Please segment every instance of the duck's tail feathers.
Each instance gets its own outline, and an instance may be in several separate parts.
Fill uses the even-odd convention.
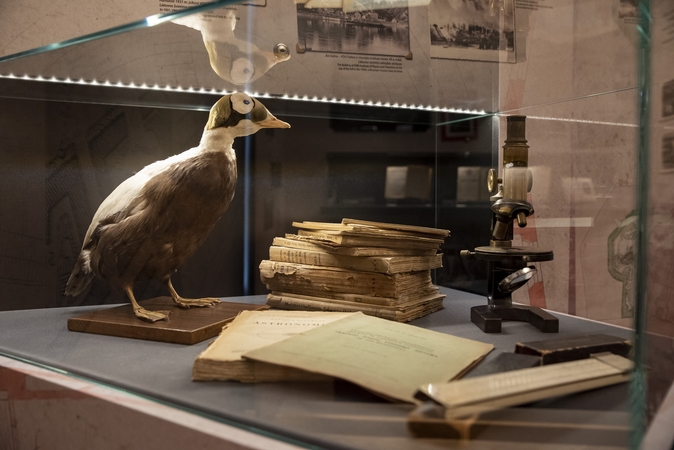
[[[76,296],[85,290],[91,281],[94,275],[91,270],[89,264],[89,253],[84,251],[80,253],[80,254],[73,270],[66,285],[65,294],[67,295]]]

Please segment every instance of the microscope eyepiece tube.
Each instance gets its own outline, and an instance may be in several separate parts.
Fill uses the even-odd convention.
[[[526,126],[526,116],[509,116],[507,119],[507,135],[503,149],[503,197],[509,199],[527,201],[527,196],[529,183],[528,174],[528,151],[529,147],[525,138]]]

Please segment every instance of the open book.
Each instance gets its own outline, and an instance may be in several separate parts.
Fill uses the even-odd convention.
[[[244,358],[266,363],[280,365],[340,378],[357,384],[386,398],[415,403],[414,395],[419,387],[427,383],[447,381],[457,378],[492,350],[493,345],[357,313],[309,330],[286,339],[245,353]]]
[[[228,325],[211,345],[197,357],[194,363],[192,377],[195,381],[218,380],[234,380],[244,382],[311,380],[325,377],[313,373],[287,367],[249,360],[245,360],[240,356],[246,352],[286,339],[294,335],[351,315],[353,313],[297,311],[275,311],[243,311]]]

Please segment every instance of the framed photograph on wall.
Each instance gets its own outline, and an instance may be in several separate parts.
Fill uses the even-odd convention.
[[[510,63],[516,63],[515,42],[515,17],[514,2],[510,0],[431,0],[429,7],[431,50],[431,58],[454,59]]]
[[[298,42],[295,50],[301,54],[307,52],[347,53],[365,55],[400,56],[411,60],[409,26],[409,7],[385,7],[389,2],[383,1],[379,7],[375,9],[312,6],[311,1],[297,1]]]

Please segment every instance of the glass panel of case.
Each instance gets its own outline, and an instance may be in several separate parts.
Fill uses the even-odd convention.
[[[443,268],[434,274],[436,284],[482,295],[486,305],[488,265],[460,254],[488,244],[492,236],[492,194],[485,188],[488,168],[504,171],[502,149],[508,116],[525,115],[533,187],[525,198],[535,209],[524,228],[514,227],[513,242],[520,247],[553,249],[554,260],[536,263],[537,275],[512,295],[515,302],[644,331],[634,318],[648,309],[635,285],[644,287],[645,273],[637,270],[641,204],[640,183],[651,177],[650,253],[648,330],[652,332],[649,358],[658,369],[651,374],[648,420],[655,413],[672,381],[668,374],[672,336],[666,275],[670,262],[667,227],[671,220],[670,172],[672,72],[668,34],[672,15],[664,1],[654,1],[653,79],[639,86],[638,55],[651,45],[639,40],[638,11],[634,2],[514,0],[432,2],[381,7],[344,2],[319,9],[308,2],[220,2],[183,12],[175,2],[162,1],[100,6],[101,23],[77,28],[53,26],[27,32],[0,51],[5,159],[2,178],[2,310],[120,303],[125,299],[98,282],[81,298],[64,296],[64,288],[90,220],[100,201],[118,184],[145,165],[196,145],[211,106],[222,94],[243,90],[259,97],[274,115],[292,124],[292,130],[264,130],[237,143],[239,178],[234,202],[204,247],[174,276],[176,287],[193,295],[233,296],[268,293],[256,273],[273,237],[293,232],[292,221],[336,222],[345,217],[446,228],[453,232],[443,247]],[[393,195],[388,191],[392,169],[418,167],[430,170],[432,183],[422,194]],[[651,130],[651,168],[638,171],[639,139]],[[644,123],[637,104],[644,85],[652,86],[653,100],[649,123]],[[139,298],[165,294],[161,284],[149,282],[138,286]],[[87,18],[90,12],[74,10],[72,1],[63,15]],[[22,18],[31,2],[21,2],[11,12]],[[94,33],[75,45],[63,40]],[[637,351],[646,342],[637,335]],[[31,49],[54,42],[53,48]]]

